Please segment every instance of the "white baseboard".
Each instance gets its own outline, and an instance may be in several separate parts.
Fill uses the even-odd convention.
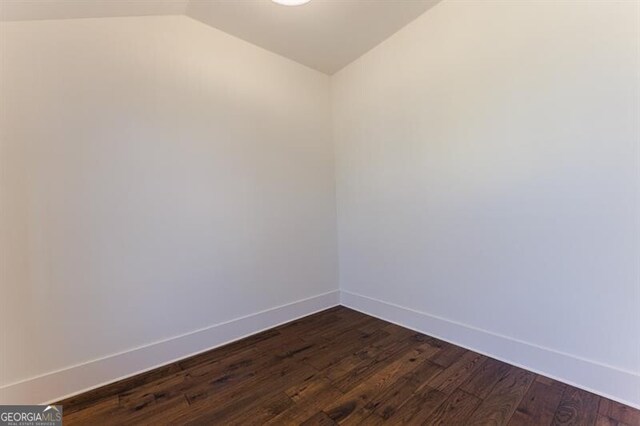
[[[335,306],[339,304],[339,290],[330,292],[276,307],[250,315],[238,318],[127,351],[91,361],[0,387],[0,404],[34,404],[54,402],[158,367],[214,348],[313,313]]]
[[[640,375],[579,357],[501,335],[404,307],[347,291],[342,289],[340,299],[342,305],[364,313],[440,339],[505,362],[557,380],[622,403],[640,409]]]
[[[640,409],[640,376],[634,373],[522,341],[397,305],[347,291],[336,290],[221,323],[158,342],[0,387],[0,404],[33,404],[54,402],[173,362],[214,348],[282,324],[340,304],[367,314],[438,338],[488,356]]]

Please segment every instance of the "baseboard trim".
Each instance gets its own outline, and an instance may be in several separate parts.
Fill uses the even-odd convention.
[[[334,306],[339,305],[339,291],[335,290],[238,318],[126,351],[0,387],[0,404],[45,404],[64,399],[153,369],[190,356],[198,354],[288,322]]]
[[[340,296],[341,304],[352,309],[440,339],[499,360],[557,380],[636,408],[640,409],[640,375],[579,357],[508,337],[442,318],[423,312],[347,291],[342,290]]]
[[[67,398],[215,348],[288,322],[340,304],[363,313],[427,334],[479,353],[560,381],[633,407],[640,409],[640,375],[596,362],[445,319],[419,311],[344,290],[336,290],[265,310],[147,345],[0,387],[0,404],[45,404]]]

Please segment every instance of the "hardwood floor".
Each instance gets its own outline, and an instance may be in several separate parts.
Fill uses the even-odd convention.
[[[64,407],[64,424],[131,424],[308,425],[386,424],[469,425],[640,425],[640,411],[433,338],[342,307],[336,307],[167,366],[61,401]]]

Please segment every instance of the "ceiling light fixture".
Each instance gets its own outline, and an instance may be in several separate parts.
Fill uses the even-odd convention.
[[[286,6],[297,6],[305,4],[309,2],[311,0],[271,0],[275,3]]]

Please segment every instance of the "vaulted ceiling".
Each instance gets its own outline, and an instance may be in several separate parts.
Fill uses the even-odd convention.
[[[334,73],[366,52],[437,3],[440,0],[313,0],[305,5],[289,7],[276,4],[269,0],[0,0],[0,17],[2,21],[156,15],[176,15],[183,14],[252,43],[328,74]]]

